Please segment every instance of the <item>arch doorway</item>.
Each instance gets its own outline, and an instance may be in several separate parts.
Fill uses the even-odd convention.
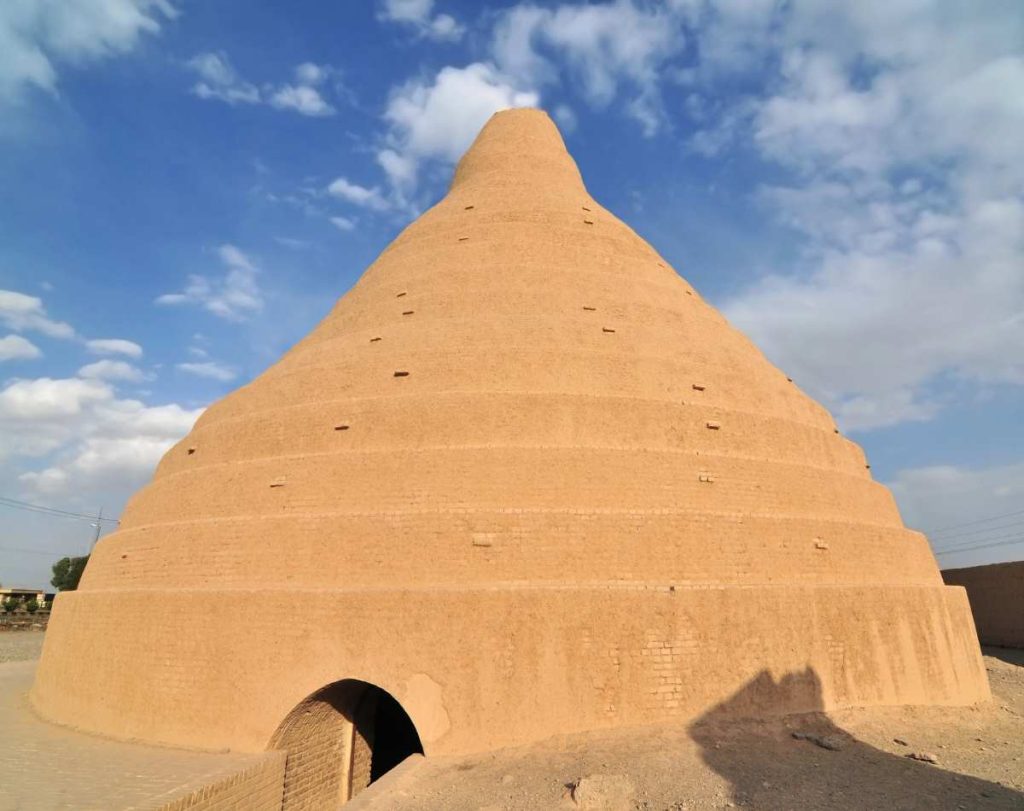
[[[291,711],[275,733],[269,748],[287,750],[282,809],[289,811],[304,809],[328,809],[344,803],[412,754],[422,754],[423,750],[418,734],[409,716],[392,695],[377,686],[357,680],[341,680],[321,689],[304,700]]]

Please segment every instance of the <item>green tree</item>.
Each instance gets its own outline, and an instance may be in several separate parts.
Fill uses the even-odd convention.
[[[89,558],[89,555],[82,557],[65,557],[52,566],[53,576],[50,583],[60,591],[71,591],[76,589]]]
[[[19,604],[19,601],[12,597],[8,597],[1,601],[0,602],[0,609],[9,614],[15,611]]]
[[[39,604],[35,598],[32,598],[24,603],[24,609],[30,614],[36,613],[39,609]]]

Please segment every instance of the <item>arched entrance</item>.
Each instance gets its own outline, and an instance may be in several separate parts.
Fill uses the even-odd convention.
[[[347,801],[410,755],[423,752],[419,736],[409,716],[392,695],[377,686],[357,680],[343,680],[329,685],[306,698],[290,712],[273,737],[269,748],[286,750],[288,754],[285,769],[283,809],[289,811],[304,809],[329,809]]]

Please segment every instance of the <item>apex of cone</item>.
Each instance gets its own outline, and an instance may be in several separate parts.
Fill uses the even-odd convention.
[[[451,187],[452,191],[468,186],[517,186],[528,185],[540,190],[557,186],[570,187],[575,191],[585,190],[583,181],[575,162],[567,150],[557,127],[545,110],[533,108],[516,108],[497,112],[491,117],[458,163]]]

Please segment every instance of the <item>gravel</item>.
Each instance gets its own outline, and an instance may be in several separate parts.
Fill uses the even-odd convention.
[[[10,631],[0,633],[0,663],[38,659],[41,654],[42,646],[45,633],[40,631]]]

